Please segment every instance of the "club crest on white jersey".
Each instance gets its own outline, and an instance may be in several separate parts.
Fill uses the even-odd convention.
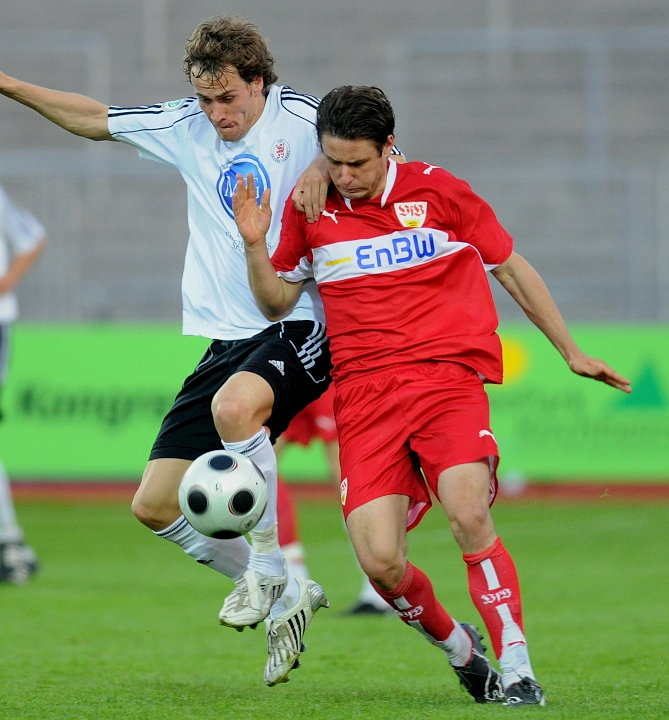
[[[291,152],[290,144],[284,139],[278,139],[273,145],[270,151],[270,155],[274,161],[279,164],[286,162],[290,156]]]
[[[259,201],[265,189],[271,188],[270,178],[266,169],[258,157],[248,154],[242,154],[237,156],[229,163],[221,167],[220,174],[216,184],[217,192],[225,211],[229,217],[234,218],[234,214],[232,206],[232,198],[236,188],[237,174],[241,174],[245,179],[250,172],[253,176],[256,190],[256,199]]]
[[[425,221],[427,213],[427,202],[422,201],[394,203],[394,211],[397,218],[403,227],[412,228],[422,227]]]

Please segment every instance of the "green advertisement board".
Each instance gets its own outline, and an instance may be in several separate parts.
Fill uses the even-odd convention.
[[[593,480],[631,482],[669,481],[669,327],[574,327],[571,332],[582,349],[590,355],[602,359],[631,381],[633,391],[629,395],[596,381],[574,375],[544,336],[531,326],[503,327],[505,382],[503,386],[489,386],[493,429],[500,447],[502,475],[519,473],[533,480]]]
[[[194,368],[207,344],[202,338],[182,337],[177,326],[168,325],[41,325],[24,323],[14,327],[9,377],[3,392],[4,423],[0,426],[0,456],[12,479],[131,480],[139,478],[161,420],[186,374]],[[548,341],[528,323],[501,327],[505,351],[506,383],[502,386],[489,386],[493,429],[501,449],[501,473],[519,473],[534,481],[609,480],[649,482],[669,480],[669,331],[668,327],[575,326],[572,331],[584,351],[602,358],[632,380],[634,391],[629,396],[596,382],[573,376]],[[322,448],[317,444],[310,448],[289,447],[282,459],[281,470],[290,479],[320,480],[328,475]]]

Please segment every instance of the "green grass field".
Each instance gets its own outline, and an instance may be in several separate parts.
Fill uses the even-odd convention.
[[[667,600],[669,596],[669,504],[624,504],[603,499],[583,505],[500,501],[495,510],[498,531],[517,560],[524,592],[525,622],[535,670],[547,693],[547,707],[518,709],[477,705],[461,690],[443,655],[394,617],[352,618],[341,615],[357,594],[360,581],[333,496],[333,504],[303,503],[299,510],[311,574],[324,585],[332,607],[319,612],[309,630],[302,668],[292,672],[290,683],[270,689],[264,685],[265,641],[262,630],[237,633],[217,625],[217,613],[231,582],[192,562],[175,546],[156,539],[136,522],[124,504],[79,505],[23,501],[17,507],[24,527],[42,562],[41,574],[24,587],[0,586],[0,718],[11,720],[263,720],[270,718],[322,720],[391,720],[497,718],[516,713],[563,720],[657,719],[669,717]],[[430,574],[443,602],[458,619],[479,622],[466,592],[464,565],[437,509],[410,536],[410,558]]]

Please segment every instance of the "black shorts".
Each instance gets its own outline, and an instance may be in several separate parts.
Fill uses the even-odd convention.
[[[194,372],[187,377],[171,408],[165,417],[150,454],[150,459],[171,458],[193,460],[206,452],[221,448],[221,441],[214,424],[211,408],[213,396],[232,375],[240,371],[252,372],[264,378],[270,385],[274,393],[273,410],[266,424],[270,429],[272,442],[282,433],[296,414],[324,392],[330,384],[331,365],[329,347],[323,324],[307,321],[287,321],[273,324],[258,334],[248,339],[229,341],[216,340],[211,343]]]

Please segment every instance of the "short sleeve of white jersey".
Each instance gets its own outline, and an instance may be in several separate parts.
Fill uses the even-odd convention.
[[[190,121],[197,117],[203,115],[196,98],[189,97],[156,104],[128,108],[116,106],[109,107],[108,118],[108,130],[115,139],[135,146],[142,157],[177,166],[191,128]]]

